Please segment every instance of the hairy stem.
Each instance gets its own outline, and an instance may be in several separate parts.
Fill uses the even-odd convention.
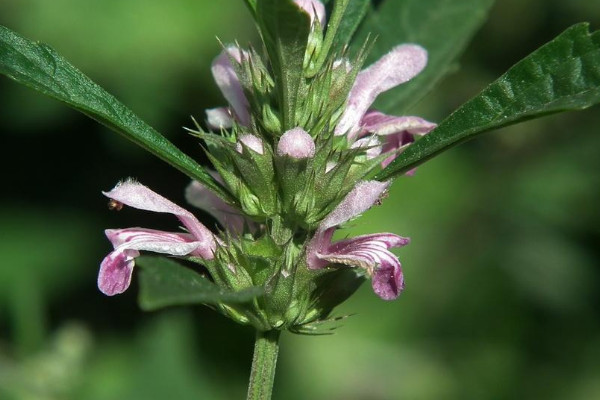
[[[271,397],[273,386],[277,359],[278,355],[280,330],[272,330],[264,332],[257,331],[250,377],[247,398],[249,400],[269,400]]]

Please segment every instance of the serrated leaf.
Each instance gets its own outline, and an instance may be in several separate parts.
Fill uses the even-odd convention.
[[[295,119],[296,106],[300,88],[300,84],[303,77],[303,62],[310,30],[310,23],[309,16],[290,0],[257,0],[256,7],[256,17],[272,68],[278,92],[279,105],[282,118],[283,132],[295,127]]]
[[[588,23],[582,23],[571,27],[554,39],[531,54],[515,65],[478,95],[463,105],[442,122],[436,129],[409,147],[402,153],[375,178],[382,180],[407,171],[428,159],[444,151],[481,133],[525,120],[563,111],[584,109],[600,102],[600,30],[590,34]]]
[[[136,259],[136,264],[140,269],[139,277],[140,287],[138,302],[143,310],[150,311],[169,306],[196,304],[243,303],[250,301],[263,293],[263,288],[255,287],[235,292],[221,288],[203,276],[186,267],[170,259],[162,257],[141,256]]]
[[[415,43],[425,47],[429,56],[427,66],[416,78],[396,89],[380,95],[375,104],[375,108],[395,114],[405,114],[408,108],[422,98],[442,78],[454,69],[458,58],[474,33],[485,20],[494,0],[385,0],[377,9],[370,12],[359,30],[355,44],[356,48],[360,48],[369,34],[376,39],[366,65],[376,60],[395,46],[402,43]]]
[[[229,200],[228,194],[201,166],[171,143],[162,135],[151,127],[115,98],[95,83],[46,44],[31,41],[0,25],[0,72],[15,81],[56,99],[83,113],[127,138],[186,174],[193,179],[200,181],[224,199]]]

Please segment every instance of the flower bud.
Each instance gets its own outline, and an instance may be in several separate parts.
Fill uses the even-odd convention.
[[[267,130],[270,132],[281,132],[282,127],[280,118],[277,114],[269,104],[265,104],[262,108],[262,122]]]
[[[215,130],[222,129],[228,129],[232,127],[234,120],[229,109],[225,107],[218,107],[220,108],[205,109],[207,126],[211,129]]]
[[[277,146],[277,154],[280,156],[288,156],[292,158],[299,159],[312,158],[315,153],[315,143],[311,136],[301,128],[297,127],[287,131],[281,137]]]
[[[240,136],[238,141],[236,144],[236,151],[242,154],[243,150],[242,144],[259,154],[262,155],[264,154],[263,144],[261,139],[254,135],[249,134],[245,134]]]

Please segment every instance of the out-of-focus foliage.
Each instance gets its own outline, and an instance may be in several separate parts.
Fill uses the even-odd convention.
[[[382,180],[405,171],[410,171],[419,164],[456,145],[471,139],[482,133],[554,113],[586,109],[600,102],[600,31],[590,33],[588,23],[581,23],[572,26],[556,37],[517,63],[499,78],[440,122],[436,129],[400,154],[377,178]]]
[[[382,302],[365,285],[337,314],[358,314],[339,322],[345,326],[329,337],[283,336],[274,397],[289,399],[494,399],[503,398],[584,400],[600,397],[600,255],[597,245],[600,238],[600,157],[600,114],[595,110],[554,116],[516,126],[459,147],[419,167],[415,176],[399,178],[383,205],[372,210],[345,234],[388,231],[412,237],[412,244],[399,250],[408,287],[396,302]],[[253,331],[230,322],[207,308],[144,313],[137,308],[135,290],[114,298],[103,297],[94,286],[99,262],[111,247],[102,234],[103,228],[137,226],[176,228],[171,219],[160,215],[148,223],[149,214],[129,209],[111,213],[99,191],[110,189],[120,179],[132,175],[182,205],[186,177],[66,108],[2,78],[0,85],[1,178],[4,190],[0,203],[0,399],[222,399],[243,398],[251,359]],[[202,109],[224,104],[210,78],[209,65],[220,49],[215,37],[250,42],[250,16],[241,1],[176,1],[8,0],[0,3],[0,22],[30,38],[46,41],[162,131],[189,154],[203,161],[199,143],[179,127],[191,125],[188,114],[203,119]],[[438,121],[527,54],[574,23],[589,20],[594,30],[600,28],[600,1],[502,0],[492,9],[491,17],[463,57],[462,68],[410,113]],[[215,223],[206,215],[200,215],[209,226]]]
[[[404,112],[417,102],[451,71],[456,69],[456,59],[464,50],[473,34],[485,21],[494,0],[430,0],[426,1],[414,0],[388,0],[380,2],[372,2],[373,6],[358,34],[362,40],[374,36],[373,50],[368,59],[372,63],[400,42],[415,43],[420,44],[428,50],[429,54],[427,67],[409,82],[405,83],[402,93],[385,92],[377,99],[376,108],[387,112],[391,111]]]

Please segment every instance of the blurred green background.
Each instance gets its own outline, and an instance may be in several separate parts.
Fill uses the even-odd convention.
[[[452,150],[420,167],[415,177],[398,179],[384,204],[368,212],[347,234],[388,231],[412,237],[412,244],[397,253],[403,263],[408,288],[396,302],[381,302],[366,285],[336,313],[351,315],[333,337],[283,336],[274,396],[278,399],[600,399],[600,134],[600,107],[583,112],[558,115],[504,129]],[[120,179],[132,176],[181,205],[187,178],[86,117],[2,78],[0,82],[0,174],[3,190],[0,207],[0,399],[243,399],[251,359],[253,332],[203,307],[143,313],[136,306],[136,284],[124,295],[107,299],[96,288],[97,267],[111,247],[102,232],[104,228],[138,226],[175,229],[175,220],[130,209],[110,213],[100,191],[109,189]],[[209,64],[219,51],[218,41],[247,43],[255,39],[254,27],[241,0],[202,1],[194,0],[1,0],[0,22],[30,38],[47,42],[195,158],[205,161],[199,144],[181,128],[191,126],[190,115],[203,119],[203,109],[225,104],[210,77]],[[424,100],[413,112],[437,122],[520,59],[573,23],[590,20],[593,29],[600,29],[600,0],[500,0],[462,59],[462,67]],[[200,215],[207,224],[215,224],[207,215]]]

